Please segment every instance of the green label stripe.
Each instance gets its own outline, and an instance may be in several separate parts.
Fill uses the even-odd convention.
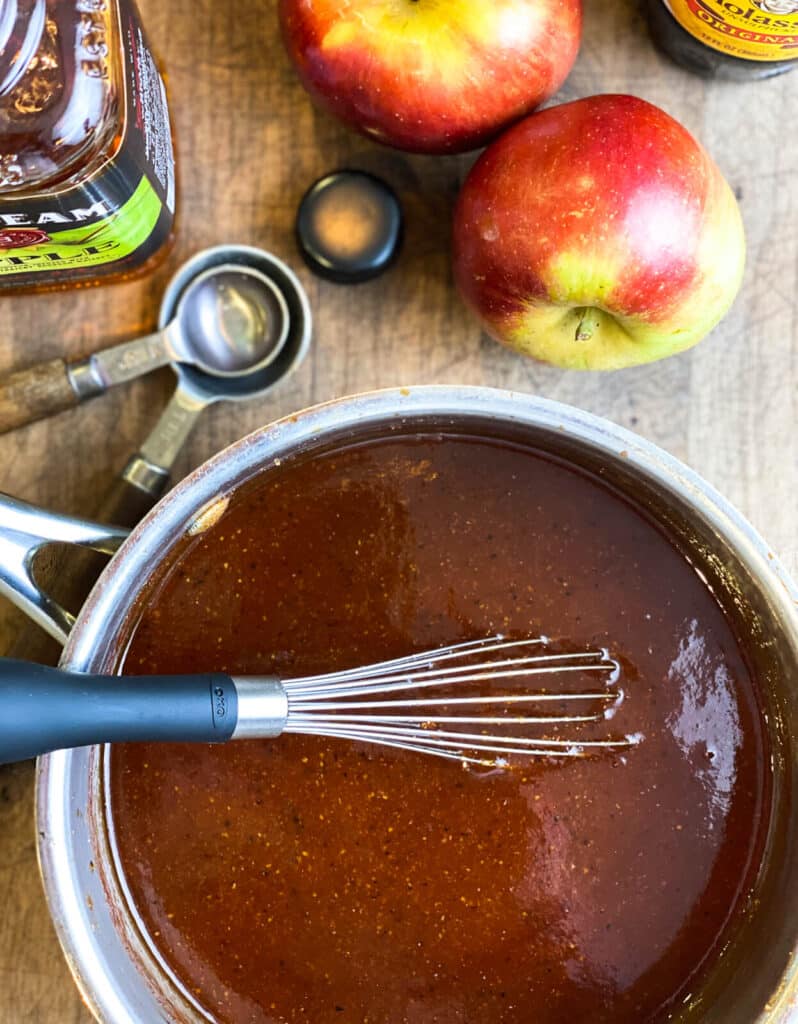
[[[47,225],[42,226],[51,239],[29,246],[0,250],[0,276],[36,272],[56,272],[60,269],[80,268],[107,265],[128,256],[146,242],[157,224],[162,208],[161,201],[147,178],[143,176],[133,195],[120,208],[101,220],[55,232],[47,231]]]

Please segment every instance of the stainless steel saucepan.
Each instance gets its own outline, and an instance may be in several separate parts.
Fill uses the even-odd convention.
[[[215,457],[170,492],[123,542],[118,531],[15,507],[14,516],[0,508],[0,559],[6,559],[5,590],[21,577],[30,591],[19,600],[50,620],[53,633],[68,634],[61,664],[82,672],[113,672],[134,625],[136,603],[155,569],[167,565],[182,537],[214,520],[236,487],[285,460],[370,437],[431,432],[466,433],[529,443],[593,471],[632,496],[689,549],[749,638],[749,651],[766,686],[765,701],[772,737],[776,782],[767,848],[743,926],[728,944],[701,990],[694,990],[672,1019],[688,1024],[798,1024],[798,590],[762,539],[709,485],[663,451],[615,425],[572,408],[518,394],[474,388],[426,387],[370,393],[320,406],[261,429]],[[46,894],[61,943],[86,1003],[100,1021],[119,1023],[206,1021],[207,1017],[149,944],[130,904],[107,825],[107,750],[94,747],[53,754],[40,760],[36,794],[40,861]],[[50,601],[36,594],[29,568],[39,544],[58,540],[117,550],[74,623]],[[16,559],[17,573],[9,572],[8,559]]]

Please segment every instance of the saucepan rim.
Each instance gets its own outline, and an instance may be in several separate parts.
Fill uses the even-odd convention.
[[[696,473],[652,443],[618,425],[574,407],[518,392],[467,386],[429,385],[388,389],[335,399],[262,427],[210,459],[174,488],[135,528],[109,564],[83,606],[63,652],[61,663],[80,671],[110,669],[115,636],[129,613],[148,567],[158,564],[196,518],[246,479],[284,457],[346,429],[366,430],[369,424],[459,420],[490,421],[554,432],[601,454],[679,497],[733,550],[750,573],[798,654],[798,588],[768,545],[738,511]],[[38,856],[50,911],[69,966],[89,1008],[99,1020],[117,1023],[142,1020],[140,1013],[130,1007],[110,961],[124,943],[120,931],[119,908],[106,905],[106,893],[93,860],[97,827],[89,812],[93,774],[98,774],[98,747],[61,751],[39,760],[36,785]],[[789,992],[798,981],[798,963],[784,969],[779,991],[752,1024],[790,1020]],[[148,995],[151,1019],[169,1020],[170,983]],[[111,925],[115,930],[115,941],[106,934]],[[184,1014],[180,1019],[204,1019]]]

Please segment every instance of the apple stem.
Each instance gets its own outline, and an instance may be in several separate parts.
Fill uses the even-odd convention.
[[[575,336],[575,341],[589,341],[592,337],[594,325],[589,315],[591,311],[587,308],[581,308],[578,312],[579,318],[579,322],[576,329]]]

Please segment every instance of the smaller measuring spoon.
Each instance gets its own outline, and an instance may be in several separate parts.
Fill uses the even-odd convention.
[[[125,526],[134,525],[156,503],[168,486],[173,464],[202,411],[210,405],[222,401],[249,401],[262,397],[293,371],[304,358],[309,348],[312,330],[312,315],[306,294],[299,280],[286,264],[272,254],[257,248],[239,245],[223,245],[201,251],[181,268],[167,287],[161,306],[159,321],[160,325],[172,323],[187,294],[193,291],[195,282],[207,278],[222,267],[253,272],[266,280],[280,298],[284,316],[271,321],[273,358],[239,374],[222,373],[190,365],[184,361],[172,361],[171,365],[177,377],[177,387],[157,423],[136,454],[131,457],[98,511],[99,521]]]
[[[184,363],[216,378],[246,377],[263,369],[276,359],[287,337],[289,313],[283,293],[269,277],[252,267],[227,263],[209,267],[193,279],[182,294],[171,321],[153,334],[111,347],[72,364],[58,359],[21,370],[0,381],[0,433],[56,413],[104,392],[110,387],[123,383],[170,363]]]

